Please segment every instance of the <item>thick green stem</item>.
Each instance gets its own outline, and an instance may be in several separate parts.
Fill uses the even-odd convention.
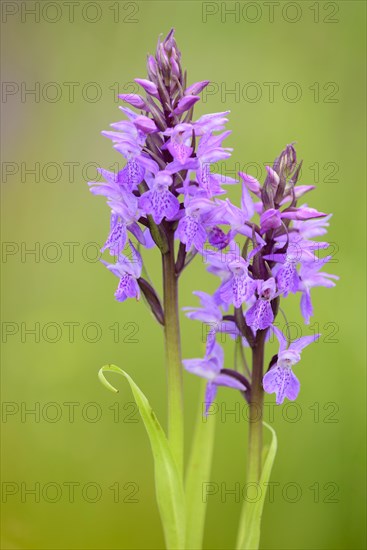
[[[264,356],[264,344],[266,331],[258,331],[255,342],[255,345],[252,351],[252,370],[249,430],[248,457],[247,482],[258,482],[261,474],[262,460],[262,452],[263,440],[262,436],[263,426],[263,389],[262,384]]]
[[[182,366],[180,336],[178,305],[178,278],[175,271],[174,243],[173,236],[170,239],[168,252],[162,255],[163,281],[164,326],[166,365],[168,392],[168,435],[171,448],[181,475],[183,471],[183,439],[184,435],[183,416],[183,395]]]

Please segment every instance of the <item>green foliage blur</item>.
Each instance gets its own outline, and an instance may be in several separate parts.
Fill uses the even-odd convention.
[[[296,141],[299,158],[305,159],[301,183],[317,185],[307,200],[311,206],[333,214],[328,238],[333,244],[333,261],[326,270],[341,276],[336,288],[313,290],[315,314],[310,327],[303,327],[297,296],[282,303],[295,335],[321,331],[322,339],[305,351],[296,372],[302,382],[298,404],[275,407],[273,396],[267,396],[266,418],[278,432],[279,449],[272,477],[273,485],[265,504],[261,549],[364,549],[365,433],[364,307],[365,303],[364,239],[365,219],[364,127],[365,113],[365,3],[357,1],[325,2],[245,2],[151,1],[123,2],[108,0],[96,2],[36,2],[2,2],[2,156],[3,240],[2,351],[2,549],[163,549],[163,537],[155,501],[150,447],[127,385],[117,379],[121,393],[114,395],[101,386],[96,376],[101,365],[112,362],[129,372],[147,396],[164,426],[166,395],[162,332],[142,301],[118,304],[113,296],[117,281],[95,258],[109,230],[109,212],[102,198],[91,196],[85,182],[96,178],[96,165],[110,168],[122,159],[99,132],[121,118],[116,93],[134,92],[133,78],[145,76],[145,54],[154,51],[158,35],[174,27],[190,83],[209,78],[214,84],[196,108],[196,115],[231,109],[227,146],[235,148],[226,170],[243,170],[263,179],[265,163],[270,163],[288,142]],[[247,431],[246,406],[235,392],[223,388],[218,393],[217,432],[213,472],[202,494],[209,501],[205,548],[233,549],[244,488]],[[192,290],[214,290],[217,282],[198,258],[182,276],[180,306],[197,305]],[[201,325],[182,317],[183,356],[198,357],[204,349]],[[185,373],[186,439],[190,439],[195,414],[201,399],[198,379]],[[156,249],[146,253],[148,271],[160,290],[160,258]],[[232,366],[233,344],[225,341],[227,368]],[[240,198],[239,186],[228,193],[234,201]]]

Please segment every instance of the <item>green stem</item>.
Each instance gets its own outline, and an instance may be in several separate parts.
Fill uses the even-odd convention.
[[[173,234],[169,236],[169,248],[167,253],[162,255],[163,283],[163,301],[165,325],[164,324],[165,347],[167,380],[168,392],[168,436],[172,452],[174,456],[181,476],[183,475],[183,438],[184,434],[183,417],[183,392],[182,369],[178,304],[178,278],[175,271],[174,241]]]
[[[265,331],[258,331],[256,338],[254,347],[252,351],[252,368],[251,393],[249,423],[248,461],[247,474],[247,482],[258,482],[261,474],[262,460],[262,452],[263,440],[262,436],[263,426],[262,420],[263,416],[263,391],[262,382],[263,374]]]
[[[263,414],[263,389],[262,385],[264,354],[264,347],[266,331],[258,331],[252,346],[252,366],[249,427],[248,452],[247,457],[247,483],[259,483],[262,468],[263,424],[262,420]],[[246,542],[250,534],[253,527],[252,523],[255,503],[246,501],[242,507],[236,549],[256,550],[259,545],[249,547]]]

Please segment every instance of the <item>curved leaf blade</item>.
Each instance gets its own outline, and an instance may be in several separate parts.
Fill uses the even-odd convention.
[[[126,372],[114,365],[105,365],[99,371],[98,376],[103,385],[108,389],[116,393],[118,390],[108,382],[105,376],[105,372],[112,372],[121,375],[128,381],[148,435],[150,442],[154,459],[156,492],[156,496],[164,531],[165,539],[167,548],[174,550],[182,550],[185,546],[185,500],[182,482],[166,436],[145,395]]]
[[[267,488],[267,482],[269,481],[277,450],[277,439],[275,430],[264,421],[263,424],[272,434],[272,438],[269,449],[264,462],[259,483],[261,490],[259,499],[255,502],[245,502],[241,514],[237,545],[237,550],[258,550],[260,541],[261,521],[265,500]]]

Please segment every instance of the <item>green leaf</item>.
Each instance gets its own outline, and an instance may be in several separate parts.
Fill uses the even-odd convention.
[[[260,490],[260,498],[255,502],[245,502],[243,508],[241,516],[237,544],[237,550],[258,550],[260,541],[261,521],[268,483],[271,473],[277,449],[277,439],[275,430],[264,421],[263,424],[272,434],[272,438],[270,446],[262,468],[259,484]]]
[[[188,504],[187,510],[186,537],[186,548],[190,550],[200,550],[202,547],[207,503],[203,501],[202,494],[203,484],[209,481],[211,469],[215,430],[215,417],[210,415],[207,417],[203,417],[203,404],[201,401],[198,413],[186,478],[186,501]],[[207,383],[203,382],[203,389]]]
[[[182,482],[166,436],[147,399],[143,393],[128,374],[115,365],[105,365],[100,369],[98,376],[103,385],[113,392],[119,392],[106,380],[104,372],[113,372],[122,375],[128,381],[150,440],[154,459],[155,471],[156,496],[164,531],[166,546],[169,550],[183,549],[185,545],[185,500]]]

